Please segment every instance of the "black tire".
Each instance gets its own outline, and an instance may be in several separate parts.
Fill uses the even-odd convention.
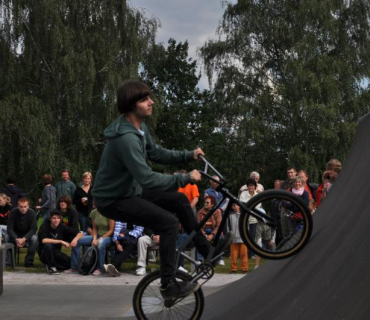
[[[254,216],[242,209],[239,222],[239,229],[242,240],[247,245],[250,250],[254,251],[257,255],[267,259],[282,259],[287,258],[295,254],[303,248],[308,242],[312,232],[312,217],[308,207],[303,203],[302,199],[290,192],[281,190],[267,190],[253,197],[245,204],[248,209],[257,211],[262,207],[267,215],[273,218],[274,227],[271,227],[266,223],[258,218],[257,230],[257,234],[254,239],[250,233],[249,221],[251,216],[253,221]],[[275,247],[269,247],[267,244],[263,245],[255,239],[261,237],[257,236],[261,233],[269,234],[272,230],[276,234],[282,234],[282,228],[285,232],[280,240],[281,246],[277,241]],[[282,204],[290,202],[302,215],[301,219],[295,220],[288,218],[287,211]],[[280,204],[279,215],[276,214],[275,209],[272,209],[276,203]],[[289,235],[285,230],[289,227]],[[288,222],[288,227],[285,226]]]
[[[149,274],[142,279],[135,290],[133,298],[133,308],[137,319],[143,320],[156,319],[176,319],[193,320],[200,319],[203,312],[204,304],[204,296],[201,288],[192,294],[175,302],[172,307],[169,308],[165,306],[165,302],[162,297],[160,291],[160,271],[158,270]],[[191,280],[191,276],[181,271],[176,271],[176,279],[182,281],[187,281]]]

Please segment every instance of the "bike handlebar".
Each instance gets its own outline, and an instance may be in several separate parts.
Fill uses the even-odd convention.
[[[204,171],[199,171],[202,176],[206,176],[208,178],[212,181],[218,183],[220,187],[221,186],[225,185],[226,182],[222,175],[211,165],[209,161],[205,159],[205,157],[199,154],[198,157],[201,160],[205,163],[205,166]],[[212,176],[207,173],[208,169],[208,167],[211,168],[214,173],[219,179],[219,180],[216,179]]]

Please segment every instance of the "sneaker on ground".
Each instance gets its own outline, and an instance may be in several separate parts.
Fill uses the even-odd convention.
[[[136,275],[138,276],[142,276],[146,275],[146,268],[144,267],[138,267],[136,270]]]
[[[46,265],[47,272],[51,275],[58,275],[60,274],[56,268],[57,267],[50,267],[50,268]]]
[[[122,275],[121,274],[116,268],[113,264],[104,264],[103,266],[105,271],[110,275],[114,277],[118,277]]]
[[[220,259],[218,263],[218,265],[223,266],[225,266],[225,263],[223,259]]]
[[[64,271],[64,273],[69,274],[77,274],[78,272],[78,271],[72,268],[69,269]]]
[[[193,283],[184,281],[180,281],[172,280],[165,288],[161,287],[160,290],[162,296],[165,300],[185,297],[197,291],[200,287],[201,286],[197,283]]]
[[[256,269],[260,267],[257,265],[253,268]]]
[[[97,269],[91,274],[94,276],[98,276],[102,274],[103,273],[99,270]]]
[[[180,266],[179,265],[178,270],[179,270],[183,272],[188,273],[188,272],[184,267]]]
[[[147,261],[150,263],[156,264],[154,263],[156,263],[156,259],[151,258]]]

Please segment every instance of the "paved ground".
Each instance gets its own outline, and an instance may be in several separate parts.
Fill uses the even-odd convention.
[[[63,274],[56,276],[52,276],[45,274],[33,274],[21,272],[4,272],[4,292],[0,299],[0,319],[14,320],[39,319],[113,319],[132,318],[133,314],[131,303],[133,292],[137,284],[142,278],[131,274],[124,274],[120,277],[114,278],[103,275],[99,277]],[[206,297],[231,283],[242,278],[243,274],[231,275],[216,274],[213,278],[202,287]]]

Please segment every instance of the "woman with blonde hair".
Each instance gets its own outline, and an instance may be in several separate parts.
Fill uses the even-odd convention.
[[[1,193],[0,196],[0,238],[3,237],[5,242],[8,242],[7,227],[7,223],[10,212],[12,208],[11,200],[12,199],[5,194],[6,193]]]
[[[86,226],[90,211],[91,211],[93,198],[91,193],[92,189],[92,183],[93,177],[90,172],[85,172],[82,176],[82,181],[81,185],[77,187],[74,193],[73,200],[73,204],[74,204],[79,215],[80,230],[86,232]]]

